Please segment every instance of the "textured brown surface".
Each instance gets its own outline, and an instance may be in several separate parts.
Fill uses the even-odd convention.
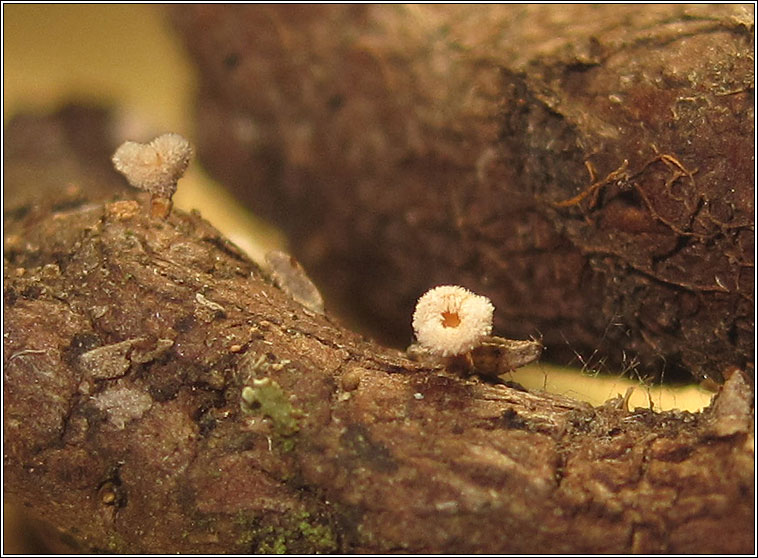
[[[325,291],[327,305],[351,316],[378,337],[402,346],[410,341],[409,316],[416,298],[431,285],[456,282],[491,297],[498,309],[496,329],[514,337],[544,335],[548,358],[566,362],[577,350],[591,369],[606,361],[655,374],[688,371],[698,379],[715,378],[730,364],[744,366],[753,360],[753,17],[750,6],[710,5],[585,6],[342,6],[182,7],[172,15],[200,70],[201,92],[198,100],[199,154],[204,163],[254,209],[287,229],[294,251]]]
[[[609,552],[734,553],[753,550],[753,394],[742,372],[734,372],[711,408],[700,414],[627,409],[622,397],[596,408],[565,398],[425,368],[336,326],[330,318],[309,311],[273,285],[260,270],[199,217],[175,211],[166,221],[149,218],[146,203],[124,200],[104,204],[72,201],[61,207],[53,196],[5,215],[4,310],[4,495],[47,522],[69,548],[86,551],[174,553],[324,552],[581,553]],[[254,391],[245,404],[241,396],[246,387]]]

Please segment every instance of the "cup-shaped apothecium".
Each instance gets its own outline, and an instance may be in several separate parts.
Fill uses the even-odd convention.
[[[413,317],[412,325],[419,345],[443,357],[463,354],[477,347],[483,338],[491,334],[493,319],[494,307],[487,297],[477,295],[460,286],[438,286],[425,293],[418,301]]]
[[[175,133],[168,133],[157,137],[150,142],[145,144],[128,141],[119,146],[112,158],[114,167],[125,176],[131,185],[151,193],[151,214],[165,218],[171,210],[171,199],[176,190],[178,181],[183,175],[188,166],[193,154],[193,147],[184,137]]]

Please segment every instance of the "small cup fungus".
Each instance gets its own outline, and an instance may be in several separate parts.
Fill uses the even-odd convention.
[[[193,154],[193,149],[189,142],[179,134],[168,133],[157,137],[147,144],[142,144],[129,141],[123,143],[115,152],[112,159],[115,168],[125,176],[131,185],[151,193],[151,215],[165,218],[171,210],[171,199],[176,190],[178,181],[183,175]]]
[[[412,322],[414,331],[419,344],[426,349],[443,357],[459,355],[469,352],[480,344],[481,340],[491,334],[494,308],[489,299],[483,296],[477,295],[462,287],[456,286],[438,286],[428,291],[418,300]]]

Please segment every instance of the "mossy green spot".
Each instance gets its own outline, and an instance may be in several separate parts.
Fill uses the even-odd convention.
[[[237,521],[240,525],[249,527],[238,537],[237,542],[240,547],[257,554],[323,554],[336,552],[339,548],[336,534],[326,519],[313,518],[309,512],[303,511],[283,517],[276,525],[257,525],[255,519],[238,516]]]
[[[303,538],[305,538],[311,548],[317,553],[323,553],[334,552],[337,548],[337,544],[335,535],[332,529],[327,525],[309,522],[310,514],[305,512],[298,524],[298,529]]]
[[[300,429],[296,418],[301,412],[293,407],[286,394],[278,384],[270,378],[253,379],[253,385],[244,387],[241,394],[243,411],[268,417],[272,422],[276,433],[285,436],[294,434]]]
[[[286,537],[284,533],[276,533],[272,527],[267,527],[260,532],[264,539],[257,545],[255,552],[257,554],[286,554],[287,552]]]

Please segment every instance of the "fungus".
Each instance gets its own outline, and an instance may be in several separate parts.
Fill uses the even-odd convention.
[[[115,152],[112,159],[115,168],[126,177],[130,185],[151,193],[151,215],[165,218],[171,210],[171,199],[176,190],[178,181],[183,175],[193,154],[193,149],[189,142],[179,134],[168,133],[157,137],[150,142],[145,144],[128,141],[123,143]]]
[[[469,352],[480,344],[481,340],[491,333],[494,307],[487,297],[477,295],[462,287],[456,286],[439,286],[430,290],[420,297],[417,303],[412,322],[414,331],[419,344],[426,349],[443,357],[460,355]]]

